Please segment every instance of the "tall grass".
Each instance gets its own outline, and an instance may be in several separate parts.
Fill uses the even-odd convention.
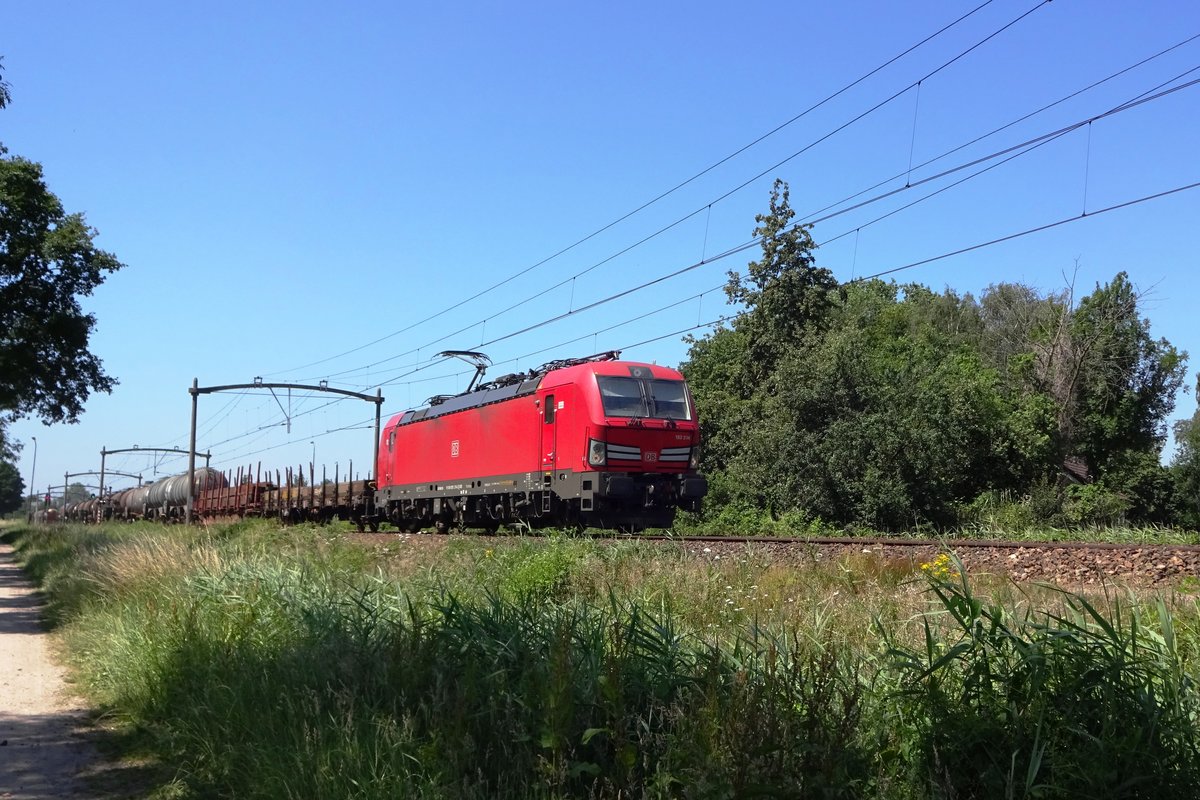
[[[1010,611],[976,597],[966,577],[935,581],[931,587],[949,624],[938,627],[929,615],[922,618],[923,648],[917,649],[892,642],[888,652],[895,667],[895,712],[912,767],[938,794],[977,797],[1181,797],[1200,780],[1200,755],[1196,738],[1200,709],[1193,664],[1187,668],[1177,647],[1174,618],[1160,598],[1147,606],[1113,599],[1105,613],[1085,597],[1063,593],[1061,610]]]
[[[1023,594],[999,586],[985,599],[966,577],[903,575],[896,566],[859,558],[828,566],[781,567],[755,555],[706,563],[649,547],[572,541],[449,540],[434,560],[397,540],[376,552],[314,528],[288,532],[249,524],[210,531],[72,528],[16,534],[21,553],[47,583],[81,684],[100,706],[151,741],[161,763],[173,767],[170,796],[259,798],[490,797],[1191,797],[1199,780],[1196,603],[1074,596],[1048,589]]]

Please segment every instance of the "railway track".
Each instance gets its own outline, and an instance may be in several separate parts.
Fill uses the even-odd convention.
[[[1073,589],[1111,585],[1175,590],[1189,594],[1200,594],[1200,544],[1148,544],[1109,542],[1043,542],[967,539],[909,539],[886,537],[842,537],[796,538],[753,536],[679,536],[641,533],[633,535],[595,535],[595,540],[615,542],[627,541],[650,542],[680,548],[695,558],[713,561],[741,559],[749,553],[775,562],[802,565],[843,560],[880,562],[882,567],[918,571],[921,564],[932,562],[941,552],[952,551],[969,574],[1004,576],[1018,582],[1046,582]],[[443,536],[400,534],[414,545],[446,541]],[[396,534],[363,534],[364,537],[394,539]]]
[[[961,562],[968,575],[992,575],[1006,577],[1018,582],[1045,582],[1071,588],[1099,587],[1109,585],[1173,589],[1193,594],[1200,592],[1200,544],[1148,544],[1105,542],[1042,542],[965,539],[917,539],[833,537],[805,539],[787,539],[772,537],[703,537],[678,537],[679,544],[698,557],[710,558],[735,557],[750,547],[781,561],[815,562],[859,558],[878,560],[917,570],[921,564],[930,563],[942,552],[951,551]]]
[[[890,537],[813,537],[809,538],[717,535],[687,536],[648,534],[638,534],[619,538],[666,541],[708,543],[733,543],[795,546],[802,545],[827,546],[858,546],[908,548],[940,548],[959,549],[992,548],[1012,550],[1034,548],[1050,548],[1072,550],[1116,550],[1159,547],[1173,550],[1200,554],[1200,544],[1155,544],[1069,541],[1065,542],[1039,542],[1008,540],[964,539],[910,539]],[[597,538],[614,538],[611,536],[600,536]]]

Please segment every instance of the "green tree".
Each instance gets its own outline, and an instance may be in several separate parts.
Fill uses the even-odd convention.
[[[691,351],[684,368],[698,403],[704,410],[702,422],[708,471],[721,471],[737,457],[743,445],[741,426],[761,418],[761,403],[769,396],[779,360],[793,348],[800,346],[809,333],[822,331],[830,306],[836,298],[836,281],[828,270],[815,266],[814,245],[807,227],[791,223],[795,215],[790,207],[788,185],[776,179],[770,192],[769,213],[756,215],[753,234],[760,238],[761,258],[748,264],[745,276],[731,270],[725,291],[729,302],[744,307],[728,329],[723,327],[701,339],[690,338]]]
[[[828,332],[812,347],[796,350],[782,363],[777,384],[788,388],[774,394],[765,406],[765,420],[751,429],[747,458],[739,466],[770,507],[791,507],[827,520],[895,530],[926,522],[947,526],[956,522],[956,507],[989,488],[1013,486],[1030,450],[1037,451],[1009,421],[1015,418],[996,371],[987,368],[958,327],[945,321],[971,315],[971,304],[949,293],[938,295],[920,287],[906,287],[901,301],[898,286],[875,281],[843,287],[843,300],[831,316]]]
[[[1176,449],[1172,462],[1172,469],[1181,523],[1193,528],[1200,528],[1200,408],[1189,419],[1177,421],[1174,426]],[[1197,377],[1196,394],[1200,398],[1200,373]]]
[[[989,364],[1003,373],[1010,398],[1040,397],[1052,403],[1056,421],[1050,470],[1028,484],[1045,501],[1066,459],[1083,461],[1095,483],[1090,489],[1057,490],[1058,502],[1041,504],[1041,511],[1054,515],[1062,511],[1067,524],[1125,521],[1171,523],[1175,506],[1170,472],[1159,465],[1159,454],[1166,434],[1166,422],[1184,375],[1186,357],[1165,340],[1151,337],[1149,320],[1139,313],[1140,298],[1123,271],[1075,305],[1073,286],[1043,295],[1028,287],[1006,283],[988,288],[980,303],[985,334],[979,346]]]
[[[21,509],[24,499],[24,483],[15,465],[7,461],[0,461],[0,515],[9,513]]]
[[[67,486],[64,492],[63,499],[64,505],[83,501],[89,499],[92,495],[82,483],[74,482]]]
[[[730,273],[727,297],[744,308],[729,327],[693,341],[683,369],[700,408],[705,448],[703,467],[710,477],[710,512],[719,513],[722,505],[893,529],[929,522],[950,526],[980,498],[1009,497],[1026,505],[1030,518],[1060,517],[1080,524],[1120,519],[1169,523],[1176,503],[1174,475],[1156,461],[1187,359],[1165,340],[1152,338],[1129,278],[1123,272],[1075,305],[1071,288],[1046,294],[1019,284],[994,284],[976,301],[972,296],[874,280],[838,285],[829,272],[816,266],[808,229],[793,224],[786,184],[775,182],[768,213],[756,216],[763,255],[742,275]],[[1087,487],[1067,492],[1061,478],[1067,457],[1083,457],[1099,480]]]
[[[1187,354],[1178,352],[1167,340],[1151,338],[1149,320],[1141,316],[1138,306],[1139,296],[1123,271],[1081,301],[1071,320],[1071,335],[1076,351],[1073,418],[1070,431],[1071,450],[1081,455],[1101,474],[1133,452],[1158,454],[1165,441],[1168,417],[1174,409],[1175,397],[1185,378]]]
[[[46,186],[40,164],[9,154],[0,144],[0,441],[4,427],[15,418],[34,414],[47,423],[76,422],[91,391],[110,392],[116,381],[103,371],[101,360],[87,350],[97,320],[80,308],[79,298],[89,296],[108,274],[123,266],[113,255],[94,246],[97,231],[86,224],[83,214],[66,212],[59,200]],[[6,105],[11,96],[6,83],[0,90],[0,107]]]
[[[10,85],[3,79],[3,57],[0,55],[0,109],[6,108],[11,99]]]
[[[721,504],[887,528],[900,528],[921,522],[952,523],[957,503],[968,501],[984,488],[1014,485],[1027,473],[1044,471],[1053,419],[1042,396],[1007,398],[998,372],[984,364],[977,349],[985,325],[972,298],[876,281],[838,286],[829,271],[816,267],[808,229],[793,225],[786,186],[777,181],[771,193],[769,213],[756,216],[763,254],[743,276],[731,272],[727,295],[745,308],[730,327],[694,341],[683,368],[702,411],[706,469],[713,487],[710,506],[717,513]]]
[[[788,184],[777,179],[772,187],[768,213],[757,215],[753,235],[760,237],[761,259],[748,263],[746,275],[731,271],[725,291],[730,302],[743,305],[747,312],[738,317],[734,326],[746,335],[749,360],[747,367],[749,374],[760,379],[770,375],[782,355],[800,344],[806,336],[822,331],[830,308],[837,297],[837,281],[829,270],[816,266],[814,252],[816,248],[807,226],[791,223],[796,213],[790,208]]]

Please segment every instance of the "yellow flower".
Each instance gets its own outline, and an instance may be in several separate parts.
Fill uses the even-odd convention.
[[[920,569],[929,577],[936,580],[950,580],[958,577],[958,573],[954,568],[954,563],[948,554],[942,553],[937,556],[933,561],[920,564]]]

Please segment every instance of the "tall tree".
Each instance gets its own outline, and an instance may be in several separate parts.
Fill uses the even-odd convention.
[[[8,461],[0,461],[0,514],[6,514],[19,509],[22,505],[24,493],[24,483],[15,465]]]
[[[1183,523],[1194,528],[1200,528],[1200,408],[1189,419],[1176,422],[1174,428],[1176,451],[1172,463],[1176,488],[1176,496]],[[1197,373],[1196,396],[1200,399],[1200,374]]]
[[[1151,338],[1149,320],[1140,315],[1138,294],[1123,271],[1081,301],[1071,320],[1071,337],[1075,347],[1074,412],[1070,435],[1072,450],[1085,457],[1099,472],[1129,452],[1158,453],[1165,441],[1168,417],[1174,409],[1176,395],[1185,378],[1187,354],[1178,352],[1167,340]]]
[[[63,501],[64,505],[67,504],[80,502],[88,499],[92,496],[88,489],[82,484],[77,482],[72,482],[64,489]]]
[[[89,296],[108,274],[123,266],[114,255],[93,245],[97,231],[87,225],[81,213],[67,213],[58,199],[46,186],[40,164],[9,154],[0,144],[0,440],[6,424],[19,417],[34,414],[47,423],[76,421],[91,391],[110,392],[116,381],[104,372],[101,361],[87,349],[97,319],[81,309],[79,298]],[[7,104],[10,96],[6,83],[0,90],[0,106]]]
[[[755,237],[760,237],[761,259],[748,263],[746,275],[731,271],[725,291],[730,301],[745,306],[746,312],[735,321],[735,327],[745,333],[749,350],[751,373],[761,378],[770,375],[782,355],[800,344],[806,335],[822,330],[830,308],[837,297],[837,281],[829,270],[816,265],[814,252],[816,248],[807,226],[791,223],[796,213],[790,208],[788,184],[777,178],[772,188],[768,213],[756,215]]]
[[[3,78],[3,57],[0,55],[0,109],[6,108],[11,99],[10,86]]]

